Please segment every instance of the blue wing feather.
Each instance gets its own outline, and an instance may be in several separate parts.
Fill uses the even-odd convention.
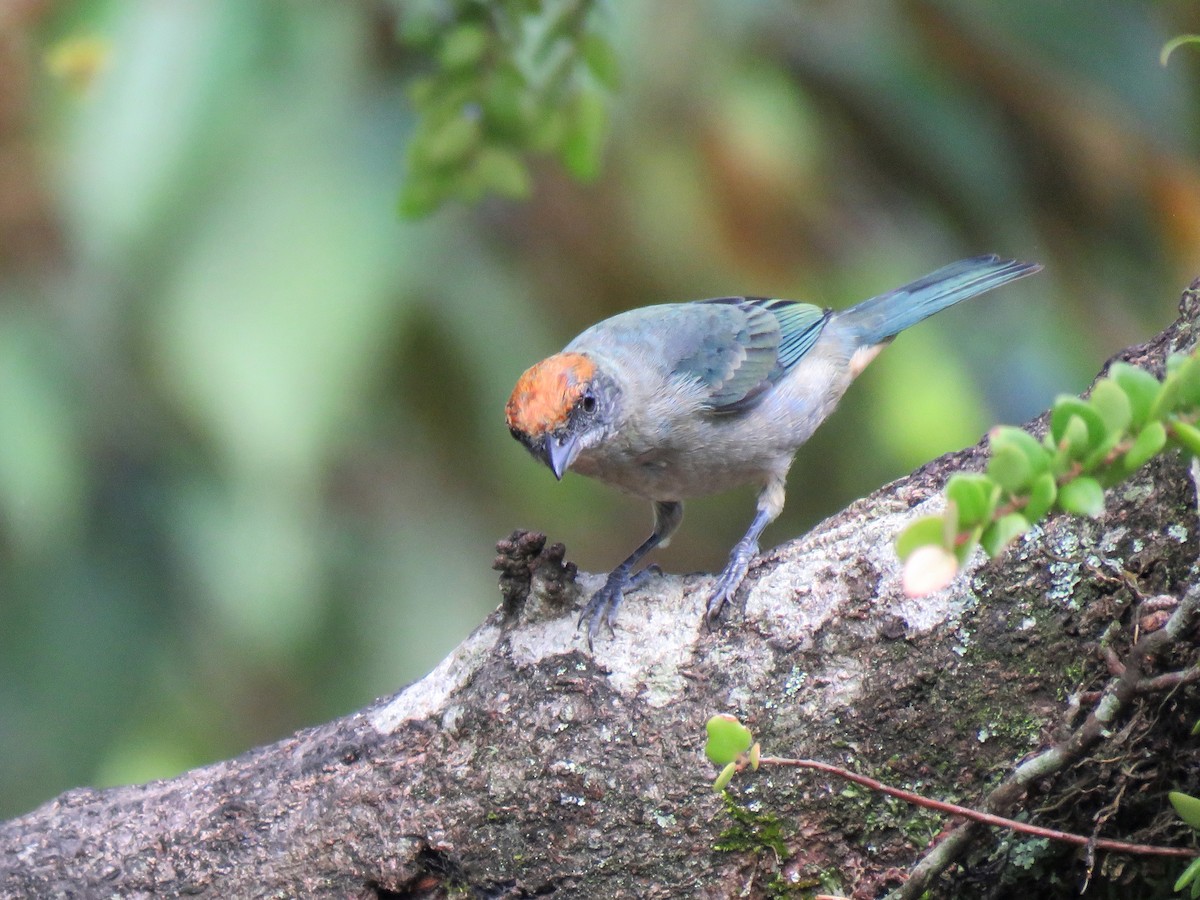
[[[698,378],[710,388],[709,407],[718,412],[735,412],[752,406],[764,392],[794,367],[813,346],[829,316],[828,312],[810,304],[760,297],[731,297],[701,301],[697,305],[723,305],[729,308],[720,318],[724,327],[710,330],[697,353],[680,360],[674,371]]]

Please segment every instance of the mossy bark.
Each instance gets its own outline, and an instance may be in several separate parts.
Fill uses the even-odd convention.
[[[1054,517],[992,563],[977,562],[950,589],[918,601],[902,595],[891,541],[908,520],[936,509],[947,476],[984,465],[978,446],[940,459],[839,513],[809,534],[761,556],[724,621],[711,632],[701,624],[708,578],[657,577],[625,601],[616,635],[587,652],[572,611],[596,576],[576,588],[559,552],[520,535],[502,548],[507,602],[426,679],[354,715],[168,781],[102,791],[75,790],[0,826],[0,892],[3,896],[438,897],[800,897],[822,892],[873,898],[896,886],[946,825],[944,818],[827,778],[776,769],[736,777],[729,793],[736,815],[708,788],[715,772],[702,756],[703,722],[715,711],[738,714],[770,754],[820,758],[930,796],[973,805],[1024,758],[1061,738],[1087,710],[1086,695],[1110,677],[1096,644],[1115,621],[1117,657],[1133,641],[1140,595],[1179,595],[1197,579],[1197,489],[1186,462],[1164,456],[1109,493],[1107,511],[1099,521]],[[1200,713],[1196,686],[1142,697],[1089,757],[1035,785],[1009,813],[1084,834],[1185,846],[1192,838],[1165,802],[1169,788],[1200,794],[1200,752],[1190,730]],[[1162,896],[1183,866],[1175,861],[1098,854],[982,829],[959,864],[935,884],[935,896],[1076,896],[1085,877],[1124,897]],[[1191,348],[1200,306],[1200,282],[1184,295],[1181,319],[1151,343],[1119,357],[1160,371],[1167,351]],[[1165,670],[1195,665],[1195,645],[1156,662]]]

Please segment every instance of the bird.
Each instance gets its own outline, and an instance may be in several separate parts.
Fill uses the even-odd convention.
[[[633,571],[654,548],[665,546],[682,521],[684,500],[748,484],[759,486],[755,515],[715,581],[704,613],[713,623],[744,580],[764,530],[784,507],[786,477],[798,449],[832,412],[851,383],[897,334],[947,307],[1040,271],[1041,265],[984,254],[954,262],[908,284],[838,311],[799,301],[752,296],[725,297],[648,306],[623,312],[585,329],[561,351],[533,365],[520,376],[505,407],[506,423],[512,436],[560,480],[569,469],[650,501],[654,516],[652,533],[611,572],[583,608],[576,627],[586,624],[589,647],[603,624],[611,635],[624,594],[640,585],[657,567]]]

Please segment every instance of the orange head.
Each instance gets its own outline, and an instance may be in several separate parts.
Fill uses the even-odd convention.
[[[519,378],[506,406],[506,421],[511,433],[560,478],[580,449],[581,425],[596,411],[597,401],[592,388],[597,372],[594,362],[583,354],[563,351],[534,365]]]

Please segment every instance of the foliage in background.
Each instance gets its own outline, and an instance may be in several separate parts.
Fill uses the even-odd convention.
[[[608,116],[606,90],[618,87],[618,65],[612,44],[598,29],[599,10],[593,0],[498,0],[486,4],[475,0],[396,2],[400,39],[407,46],[426,54],[433,62],[433,70],[413,79],[408,92],[419,119],[407,149],[408,170],[402,193],[401,210],[414,217],[432,212],[449,197],[474,203],[488,193],[525,200],[531,192],[532,178],[526,157],[532,154],[554,154],[574,177],[588,181],[597,177]]]
[[[841,308],[963,256],[992,251],[1045,263],[1048,271],[1026,289],[969,303],[907,333],[875,363],[796,461],[786,513],[764,536],[777,543],[938,453],[974,442],[991,421],[1025,421],[1059,392],[1082,389],[1105,357],[1167,324],[1179,289],[1200,270],[1200,167],[1196,54],[1178,51],[1164,70],[1157,55],[1171,35],[1200,32],[1197,4],[1014,0],[1002,4],[761,2],[446,3],[125,3],[118,0],[41,0],[0,8],[0,460],[0,815],[12,815],[69,787],[162,777],[359,706],[425,673],[495,605],[492,543],[518,526],[550,532],[583,568],[602,568],[645,532],[644,508],[574,477],[559,484],[531,465],[503,428],[502,406],[518,373],[596,320],[638,304],[738,293],[786,296]],[[394,210],[422,130],[474,108],[436,99],[507,79],[530,109],[565,123],[543,152],[535,128],[480,143],[517,154],[528,177],[527,202],[448,203],[419,222],[398,222]],[[740,494],[689,505],[689,522],[659,562],[674,572],[719,569],[753,499]],[[541,62],[529,55],[570,9],[584,10]],[[600,161],[593,183],[582,184],[561,168],[568,145],[577,174]],[[569,72],[559,94],[545,91],[557,65]]]

